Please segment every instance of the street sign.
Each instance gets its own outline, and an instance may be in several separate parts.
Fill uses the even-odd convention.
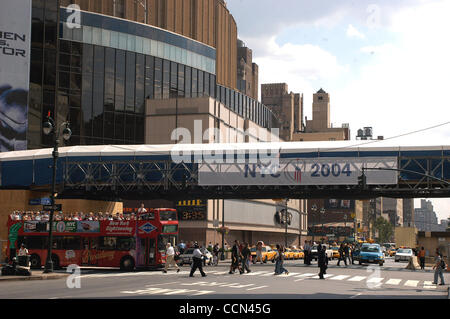
[[[62,204],[55,204],[54,206],[50,205],[43,205],[43,210],[46,211],[53,211],[51,210],[58,211],[62,211]]]
[[[30,199],[29,201],[29,205],[41,205],[41,199]]]
[[[49,198],[41,198],[39,199],[30,199],[29,201],[29,205],[51,205],[51,199]]]

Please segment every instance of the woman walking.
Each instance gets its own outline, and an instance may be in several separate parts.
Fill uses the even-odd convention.
[[[275,271],[275,275],[278,275],[284,273],[289,274],[289,272],[288,270],[284,268],[283,263],[284,265],[284,248],[281,246],[277,244],[276,246],[277,248],[277,253]]]

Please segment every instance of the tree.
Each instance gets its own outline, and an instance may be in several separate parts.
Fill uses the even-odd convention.
[[[375,222],[374,226],[378,233],[379,234],[378,239],[379,242],[382,243],[390,242],[394,234],[394,229],[392,224],[380,216]]]

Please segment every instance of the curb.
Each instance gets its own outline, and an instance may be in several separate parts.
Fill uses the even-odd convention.
[[[41,275],[35,276],[20,276],[14,277],[2,278],[0,275],[0,284],[1,282],[20,281],[41,280],[49,280],[60,279],[68,277],[70,274],[64,275],[66,274],[62,274],[60,275],[49,275],[45,276]]]

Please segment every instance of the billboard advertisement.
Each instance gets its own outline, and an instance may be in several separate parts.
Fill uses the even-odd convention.
[[[271,165],[257,164],[223,164],[207,163],[199,164],[199,185],[204,186],[238,185],[242,186],[255,185],[288,185],[292,186],[296,185],[300,186],[307,185],[358,185],[358,178],[362,173],[362,167],[369,168],[397,168],[397,158],[393,157],[377,158],[366,157],[368,158],[328,158],[306,159],[280,159],[279,163]],[[381,171],[369,170],[366,174],[368,185],[390,185],[397,184],[397,172],[393,171]]]
[[[0,152],[23,150],[27,150],[27,140],[26,136],[28,124],[28,106],[30,55],[31,21],[31,0],[0,0]]]
[[[353,210],[355,207],[355,201],[353,200],[348,200],[330,199],[326,199],[324,205],[326,209],[329,209],[350,210]]]

